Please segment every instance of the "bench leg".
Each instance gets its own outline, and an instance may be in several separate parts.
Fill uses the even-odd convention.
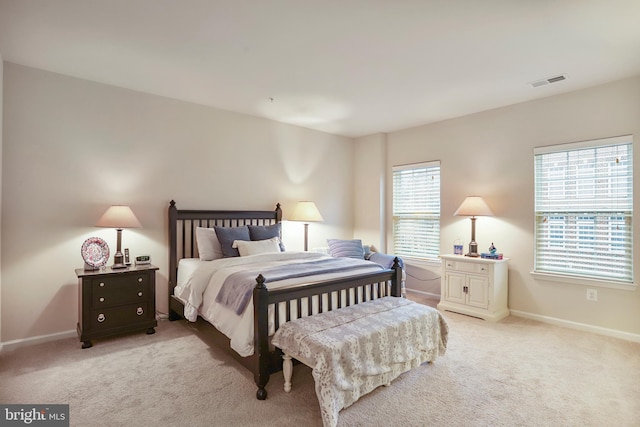
[[[283,354],[283,364],[284,386],[284,392],[291,392],[291,381],[293,368],[292,357],[287,354]]]

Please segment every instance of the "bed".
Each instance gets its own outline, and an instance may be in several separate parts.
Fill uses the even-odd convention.
[[[326,312],[387,296],[401,297],[402,268],[397,259],[391,267],[359,273],[353,271],[344,277],[338,277],[334,274],[316,281],[313,275],[304,279],[303,283],[292,286],[269,289],[262,274],[256,274],[255,285],[251,283],[251,300],[246,309],[246,315],[250,316],[251,354],[240,354],[234,348],[231,337],[216,328],[199,312],[189,316],[198,330],[207,335],[214,344],[228,352],[253,374],[257,389],[256,396],[260,401],[267,398],[266,386],[271,374],[282,370],[282,351],[270,344],[270,337],[281,324],[298,317]],[[189,302],[184,299],[184,290],[179,285],[179,278],[184,276],[182,269],[195,268],[188,263],[198,263],[199,256],[196,241],[197,229],[218,227],[233,228],[245,226],[267,227],[282,222],[282,211],[279,204],[272,210],[181,210],[172,199],[168,208],[169,245],[169,320],[185,319],[185,306],[189,314]],[[313,256],[301,253],[285,255],[290,258]]]

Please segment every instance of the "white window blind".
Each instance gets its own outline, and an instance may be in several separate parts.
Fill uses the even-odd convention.
[[[535,271],[633,283],[633,235],[632,230],[633,208],[633,166],[632,153],[633,141],[631,136],[625,136],[578,143],[536,148],[534,152],[535,162],[535,214],[536,218],[535,239]]]
[[[437,259],[440,252],[440,162],[430,162],[419,164],[393,167],[393,221],[394,253],[399,256],[432,259]]]

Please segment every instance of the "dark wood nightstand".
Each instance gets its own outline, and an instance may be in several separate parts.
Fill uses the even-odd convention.
[[[78,319],[77,331],[82,344],[82,348],[88,348],[92,346],[92,339],[128,332],[147,330],[146,334],[153,334],[157,325],[155,314],[155,273],[159,268],[150,264],[129,267],[125,269],[112,269],[108,267],[103,270],[87,271],[80,269],[74,270],[79,280],[78,293]]]

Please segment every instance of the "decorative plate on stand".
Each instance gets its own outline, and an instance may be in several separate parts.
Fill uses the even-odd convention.
[[[85,264],[85,270],[94,270],[98,269],[106,264],[109,258],[110,253],[108,245],[103,239],[96,237],[91,237],[85,240],[81,248],[81,254]]]

